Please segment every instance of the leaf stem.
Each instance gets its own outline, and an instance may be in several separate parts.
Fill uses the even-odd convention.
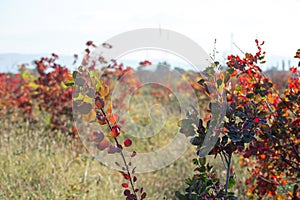
[[[228,190],[229,181],[230,175],[230,169],[231,161],[232,153],[228,154],[227,171],[226,174],[226,179],[225,192],[225,196],[227,196]]]
[[[127,173],[128,174],[130,179],[129,179],[133,193],[134,193],[136,199],[137,199],[137,195],[136,194],[134,185],[132,179],[131,174],[129,170],[129,168],[127,162],[123,153],[123,150],[122,147],[120,153],[126,169]],[[103,109],[102,108],[100,109],[102,113],[105,117],[105,119],[110,129],[111,131],[112,129],[112,127],[108,119],[107,120],[107,116]],[[116,144],[118,148],[121,146],[118,141],[117,138],[114,138]]]

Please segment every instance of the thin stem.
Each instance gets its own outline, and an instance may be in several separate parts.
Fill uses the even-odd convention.
[[[225,159],[227,165],[228,165],[228,161],[229,162],[226,156],[227,155],[228,155],[223,149],[221,152],[223,155]],[[226,167],[227,167],[227,166],[226,165]]]
[[[226,179],[225,192],[225,196],[227,196],[228,191],[228,187],[230,175],[230,167],[232,154],[230,153],[228,156],[227,170],[226,175]]]
[[[225,159],[226,157],[225,156],[225,155],[222,154],[222,152],[219,154],[224,167],[227,169],[227,167],[224,160],[225,160]],[[223,155],[225,157],[223,159]],[[226,162],[227,164],[227,161]]]
[[[126,169],[127,173],[128,174],[130,179],[129,179],[131,186],[132,189],[136,199],[137,199],[137,195],[136,194],[134,185],[132,179],[131,175],[127,162],[123,153],[123,150],[121,149],[120,153]],[[112,129],[112,127],[108,119],[107,118],[106,114],[102,108],[100,109],[102,113],[105,117],[105,119],[110,129],[111,131]],[[118,138],[114,138],[116,144],[119,149],[120,145],[117,139]]]

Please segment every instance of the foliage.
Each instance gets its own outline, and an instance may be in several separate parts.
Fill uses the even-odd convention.
[[[76,137],[76,128],[67,123],[72,119],[72,108],[70,104],[72,97],[72,88],[68,88],[64,85],[64,81],[68,79],[69,74],[69,70],[67,68],[56,63],[56,59],[59,57],[53,53],[51,58],[42,58],[34,62],[36,67],[37,74],[31,74],[31,76],[35,75],[36,78],[31,82],[28,82],[30,89],[31,98],[39,109],[44,111],[50,114],[50,126],[52,130],[57,129]],[[25,79],[25,71],[21,71]],[[24,80],[28,81],[27,79]]]
[[[98,150],[101,151],[107,150],[108,154],[118,153],[122,157],[123,165],[116,163],[117,166],[121,168],[120,172],[125,180],[125,182],[121,184],[124,189],[124,195],[127,200],[131,200],[144,199],[147,195],[143,188],[136,188],[137,177],[134,175],[136,166],[131,169],[131,162],[128,162],[123,152],[123,147],[131,147],[132,141],[127,137],[123,142],[123,146],[120,142],[121,126],[119,122],[119,117],[116,113],[112,113],[113,107],[121,107],[122,103],[113,104],[110,91],[112,91],[118,79],[123,85],[129,85],[133,83],[138,87],[138,82],[134,82],[135,80],[130,73],[130,68],[124,69],[122,64],[119,65],[114,61],[110,63],[100,56],[96,61],[90,59],[90,48],[96,48],[92,41],[88,41],[87,44],[86,54],[84,57],[82,64],[77,71],[73,71],[73,80],[74,84],[70,84],[75,92],[73,106],[73,110],[76,119],[76,112],[81,120],[81,116],[88,126],[93,126],[93,121],[96,129],[96,125],[105,126],[109,127],[109,133],[107,138],[102,131],[96,130],[90,134],[85,135],[88,141],[94,142]],[[137,152],[133,151],[131,155],[131,158],[135,156]],[[101,66],[98,70],[95,66]],[[124,75],[127,79],[122,79]],[[121,96],[125,97],[126,93]],[[117,100],[120,102],[121,98]]]
[[[213,167],[206,163],[206,157],[202,157],[197,159],[193,159],[193,163],[197,166],[194,170],[196,172],[191,179],[186,179],[186,183],[188,186],[185,191],[184,195],[177,191],[176,196],[179,200],[198,199],[208,200],[209,199],[225,199],[226,195],[225,189],[221,183],[219,178],[217,178],[217,174],[216,173],[213,169]],[[233,193],[228,193],[227,195],[228,199],[229,199],[233,200],[238,198],[233,196]],[[230,180],[230,184],[229,188],[233,187],[234,183],[233,177],[232,176]]]
[[[25,65],[20,65],[20,73],[16,74],[0,74],[0,86],[1,84],[0,92],[0,107],[4,117],[8,117],[15,122],[22,120],[33,122],[36,122],[38,116],[35,116],[36,111],[39,110],[45,112],[46,114],[42,120],[46,121],[51,129],[54,131],[59,130],[76,137],[76,128],[69,123],[72,118],[72,108],[70,102],[72,98],[72,88],[68,88],[64,85],[64,81],[68,78],[69,71],[67,68],[56,63],[57,55],[53,54],[51,58],[42,58],[34,62],[36,68],[33,70],[28,69]]]
[[[6,116],[19,114],[25,117],[26,118],[32,114],[32,102],[30,98],[30,90],[29,86],[25,83],[24,79],[19,75],[21,74],[9,74],[1,73],[0,76],[0,86],[1,84],[0,91],[0,104],[1,116],[6,117]]]
[[[208,105],[206,116],[202,117],[203,111],[195,107],[178,123],[181,133],[191,138],[191,143],[196,147],[198,156],[203,154],[203,142],[211,132],[210,128],[218,125],[214,130],[219,137],[209,154],[222,159],[226,172],[226,179],[223,185],[214,168],[207,163],[205,157],[196,158],[192,161],[195,165],[194,174],[192,178],[186,180],[187,187],[183,194],[176,192],[176,198],[181,199],[237,199],[232,190],[235,183],[235,174],[231,164],[232,156],[237,155],[241,156],[240,164],[249,174],[245,181],[248,198],[257,199],[273,198],[278,199],[299,199],[300,158],[299,154],[300,146],[299,132],[300,128],[300,76],[297,67],[291,67],[287,87],[284,91],[265,76],[259,65],[264,63],[265,54],[262,50],[263,42],[256,41],[258,51],[254,54],[246,53],[241,57],[236,55],[229,55],[226,69],[219,74],[220,65],[216,62],[203,73],[212,75],[214,79],[208,80],[202,77],[200,81],[198,73],[180,71],[184,79],[194,82],[192,85],[200,101],[213,99]],[[58,57],[55,53],[49,58],[42,58],[34,62],[35,69],[31,70],[21,65],[19,74],[0,74],[0,104],[1,120],[9,119],[9,125],[13,126],[23,121],[38,124],[39,119],[47,123],[46,129],[50,129],[52,134],[62,132],[77,138],[76,130],[70,121],[73,119],[72,106],[75,113],[79,113],[83,120],[89,124],[95,123],[99,126],[106,127],[106,131],[99,130],[96,126],[84,135],[86,140],[99,151],[105,151],[109,154],[120,154],[124,164],[116,163],[120,170],[121,184],[124,197],[129,200],[144,199],[147,195],[143,187],[136,188],[137,179],[135,172],[135,166],[123,155],[123,148],[130,148],[134,142],[126,136],[122,128],[126,121],[113,112],[114,109],[127,111],[131,109],[124,104],[125,97],[133,94],[141,85],[140,81],[134,76],[132,68],[123,66],[115,61],[106,61],[103,57],[99,57],[97,63],[91,62],[90,55],[91,49],[96,47],[91,40],[87,44],[86,54],[78,70],[71,75],[67,68],[56,63]],[[158,86],[149,89],[156,102],[170,103],[171,91],[162,89]],[[70,181],[66,186],[66,198],[74,198],[84,193],[83,184]],[[120,98],[112,100],[112,92],[115,88],[117,82],[125,87],[121,92]],[[226,115],[213,118],[212,112],[226,104]],[[185,90],[188,86],[181,80],[177,80],[177,90]],[[217,101],[221,96],[226,96],[226,102]],[[300,58],[299,49],[294,58]],[[129,159],[137,155],[134,150]],[[142,65],[149,65],[148,61],[143,61]],[[104,67],[96,70],[98,64]],[[10,181],[8,174],[4,180]],[[72,103],[72,92],[74,92],[74,98]],[[107,43],[102,45],[111,48]]]
[[[241,154],[243,159],[241,163],[250,171],[251,175],[246,181],[248,187],[248,191],[247,195],[252,198],[261,199],[268,197],[273,197],[277,199],[299,199],[299,190],[297,184],[300,174],[300,159],[299,155],[300,145],[299,130],[300,106],[300,80],[299,73],[296,67],[291,67],[292,76],[288,80],[288,86],[282,95],[273,87],[273,83],[266,77],[263,74],[258,64],[264,63],[265,52],[263,52],[261,47],[265,42],[260,43],[256,39],[256,43],[258,51],[254,54],[246,53],[243,58],[232,55],[228,56],[227,69],[220,74],[221,80],[219,85],[224,85],[228,104],[224,121],[224,126],[221,131],[219,139],[210,153],[216,156],[220,156],[225,161],[228,170],[230,166],[230,159],[233,154]],[[191,140],[193,144],[201,148],[201,142],[207,133],[207,129],[201,126],[197,128],[202,131]],[[198,81],[204,88],[205,80]],[[299,49],[295,57],[299,59]],[[227,181],[230,173],[227,169]],[[228,185],[226,180],[225,191]],[[215,94],[207,94],[211,97]],[[206,190],[208,195],[210,190]],[[200,136],[200,142],[194,142],[199,140]]]

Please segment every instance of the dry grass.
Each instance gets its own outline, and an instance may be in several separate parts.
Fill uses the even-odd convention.
[[[0,142],[0,199],[98,199],[102,200],[111,199],[124,199],[121,184],[124,180],[119,173],[103,165],[98,160],[92,159],[79,140],[72,140],[59,133],[54,137],[48,137],[52,133],[45,129],[43,124],[30,125],[25,123],[11,125],[11,124],[3,121],[1,127]],[[168,167],[150,173],[138,174],[138,185],[143,186],[147,193],[148,199],[174,199],[174,194],[176,190],[183,191],[186,186],[184,180],[193,175],[193,166],[191,162],[195,152],[191,149],[186,152],[183,156]],[[209,161],[218,169],[220,175],[222,176],[223,167],[219,160],[214,160],[213,158]]]

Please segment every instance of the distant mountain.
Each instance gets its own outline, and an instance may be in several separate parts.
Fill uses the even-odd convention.
[[[42,57],[49,57],[52,55],[48,54],[23,54],[11,53],[7,53],[5,54],[0,54],[0,73],[3,72],[9,72],[14,73],[18,72],[18,66],[22,64],[27,64],[34,67],[33,62],[34,60],[38,60]],[[75,70],[76,67],[72,65],[72,64],[74,60],[73,56],[69,55],[59,55],[59,59],[56,62],[64,66],[65,66],[71,70]],[[124,65],[124,67],[129,66],[134,68],[138,68],[141,61],[142,60],[127,60],[122,59],[117,62],[122,62]],[[174,61],[169,61],[172,66],[172,67],[177,66],[183,67],[178,62]],[[150,61],[154,63],[154,65],[160,63],[158,62],[163,62],[160,60],[154,59]],[[81,61],[81,58],[79,58],[78,61]]]
[[[50,57],[50,54],[26,54],[8,53],[0,54],[0,72],[9,72],[16,73],[18,70],[18,65],[23,64],[28,64],[33,67],[33,61],[41,58],[42,57]],[[268,70],[272,69],[283,70],[281,69],[287,70],[291,66],[297,66],[297,61],[291,57],[291,58],[280,56],[275,55],[271,55],[266,58],[267,63],[263,66],[263,70]],[[72,55],[59,55],[58,63],[67,67],[71,70],[74,70],[76,67],[72,65],[74,59]],[[139,66],[140,60],[125,60],[127,61],[122,60],[126,66],[130,66],[135,68]],[[175,61],[170,61],[166,61],[171,64],[172,67],[178,67],[182,68],[187,69],[187,66],[179,66],[183,63],[178,63]],[[161,62],[161,60],[150,60],[153,64]]]
[[[23,54],[11,53],[7,53],[5,54],[0,54],[0,72],[7,72],[16,73],[18,70],[18,66],[22,64],[27,64],[31,66],[33,66],[33,61],[38,60],[42,57],[49,57],[52,55],[48,54]],[[60,55],[58,61],[57,59],[57,63],[64,65],[65,65],[71,70],[75,69],[72,65],[72,64],[74,60],[73,56],[65,55]]]

